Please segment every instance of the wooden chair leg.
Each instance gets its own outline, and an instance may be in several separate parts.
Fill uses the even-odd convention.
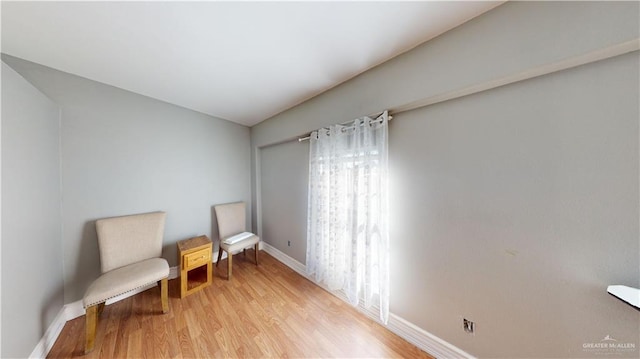
[[[222,250],[223,252],[222,248],[219,248],[217,261],[216,262],[216,267],[217,267],[221,260],[222,254]]]
[[[227,252],[228,256],[228,274],[227,279],[230,280],[232,275],[232,261],[233,255],[229,252]]]
[[[255,254],[254,252],[255,258],[255,263],[257,267],[258,264],[258,259],[259,253],[258,255],[259,249],[259,243],[256,243],[255,246],[255,250],[254,248]]]
[[[243,255],[246,259],[246,248],[244,248],[243,251]]]
[[[86,331],[85,350],[85,354],[89,353],[94,349],[96,333],[97,324],[98,316],[98,305],[94,305],[86,308]]]
[[[165,278],[160,281],[161,292],[162,312],[166,314],[169,310],[168,301],[168,278]]]

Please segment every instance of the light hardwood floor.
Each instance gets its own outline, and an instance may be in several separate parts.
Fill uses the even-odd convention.
[[[257,268],[251,261],[254,252],[248,251],[246,258],[239,254],[234,262],[232,281],[226,281],[226,262],[222,261],[215,271],[212,285],[183,299],[179,298],[179,280],[170,280],[169,293],[170,312],[162,315],[159,291],[157,287],[105,307],[98,325],[95,349],[85,358],[155,358],[268,357],[273,358],[294,357],[298,358],[339,357],[390,357],[431,358],[426,353],[387,330],[344,302],[312,283],[264,252],[260,252],[260,264]],[[83,316],[67,323],[49,354],[49,358],[83,357],[85,321]]]

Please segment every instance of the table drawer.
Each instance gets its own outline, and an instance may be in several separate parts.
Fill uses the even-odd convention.
[[[185,269],[195,268],[206,264],[211,261],[211,252],[210,248],[206,248],[189,254],[184,255],[184,262],[183,264]]]

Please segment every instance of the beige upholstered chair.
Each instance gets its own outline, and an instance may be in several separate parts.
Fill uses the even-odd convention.
[[[232,273],[232,259],[233,253],[243,249],[246,256],[246,249],[255,245],[255,264],[258,265],[259,237],[252,233],[246,232],[245,211],[245,203],[242,202],[214,206],[217,219],[220,242],[220,248],[218,252],[217,267],[221,259],[223,250],[227,252],[228,260],[228,274],[227,279],[230,280]]]
[[[85,353],[92,351],[94,346],[98,318],[107,300],[156,282],[160,281],[162,309],[163,313],[168,313],[168,285],[169,267],[167,261],[161,257],[164,227],[166,214],[162,212],[150,213],[102,219],[96,221],[102,275],[91,284],[87,290],[83,299],[83,304],[86,310],[86,330]]]

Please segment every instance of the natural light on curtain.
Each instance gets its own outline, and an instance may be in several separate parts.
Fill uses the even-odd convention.
[[[379,305],[381,321],[387,323],[389,308],[389,268],[387,214],[388,130],[388,115],[386,111],[376,119],[366,117],[355,120],[351,125],[335,125],[312,132],[310,139],[308,223],[306,265],[307,271],[317,282],[325,284],[332,290],[344,290],[351,304],[356,306],[362,298],[367,309],[374,304]]]

